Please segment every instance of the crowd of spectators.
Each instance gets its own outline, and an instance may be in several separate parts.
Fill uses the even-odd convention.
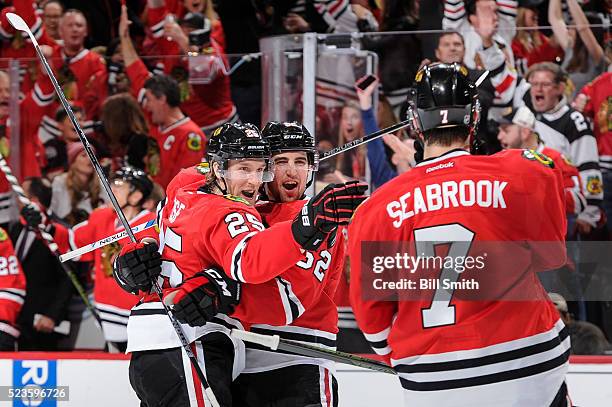
[[[145,171],[156,183],[151,198],[138,203],[146,211],[163,198],[163,190],[180,168],[197,164],[204,158],[207,136],[223,123],[241,121],[262,125],[262,65],[256,57],[232,70],[240,55],[259,52],[259,40],[268,36],[312,32],[326,34],[361,33],[350,40],[348,46],[376,54],[375,80],[360,89],[364,65],[352,54],[321,54],[316,75],[316,137],[323,152],[405,119],[414,77],[420,66],[433,61],[463,64],[478,85],[482,111],[478,132],[483,152],[491,154],[506,148],[555,148],[574,165],[579,182],[572,186],[576,205],[569,215],[568,241],[610,239],[612,213],[612,38],[610,34],[611,0],[331,0],[138,0],[94,2],[63,0],[14,0],[1,3],[0,23],[0,153],[9,160],[29,196],[53,220],[69,229],[81,223],[109,202],[78,137],[28,39],[11,27],[5,13],[14,11],[24,19],[36,37],[97,156],[109,176],[126,166]],[[53,329],[70,316],[72,286],[51,254],[18,220],[19,209],[6,179],[0,173],[0,225],[8,232],[26,277],[24,308],[18,321],[22,332],[19,349],[56,349],[62,342]],[[315,186],[355,179],[367,180],[373,190],[415,165],[414,156],[418,146],[405,128],[321,163]],[[598,325],[608,339],[612,338],[612,301],[584,302],[581,287],[564,305],[565,312]],[[356,338],[344,281],[336,295],[340,310],[340,327]],[[75,268],[84,287],[95,285],[86,262]],[[516,108],[526,105],[534,116],[533,128],[517,119]],[[0,334],[17,329],[7,323],[0,311]],[[299,101],[286,108],[301,120]],[[53,271],[41,278],[34,272],[43,265]],[[4,295],[0,285],[0,308],[5,297],[15,300],[16,292]],[[300,87],[287,84],[287,88],[300,98]],[[508,128],[508,124],[527,127],[530,132]],[[575,266],[572,273],[580,277],[580,266]],[[55,287],[54,294],[46,293],[44,287]],[[359,345],[344,348],[364,352]],[[417,30],[436,29],[432,34]]]

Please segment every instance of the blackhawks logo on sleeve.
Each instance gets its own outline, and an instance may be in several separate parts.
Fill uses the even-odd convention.
[[[0,242],[6,241],[8,239],[8,235],[4,229],[0,228]]]
[[[588,176],[587,179],[586,188],[589,193],[595,195],[600,194],[603,192],[602,183],[601,179],[597,176]]]
[[[197,151],[201,150],[202,146],[202,140],[200,135],[196,133],[190,133],[188,136],[187,145],[188,149],[193,151]]]
[[[536,161],[547,167],[554,168],[554,163],[552,159],[545,155],[534,150],[524,150],[522,154],[522,157],[532,161]]]

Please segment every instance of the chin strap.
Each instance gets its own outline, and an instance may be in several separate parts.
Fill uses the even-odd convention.
[[[220,185],[218,181],[220,179],[215,179],[215,181],[214,182],[216,187],[220,190],[223,195],[227,195],[228,193],[226,180],[222,178],[224,186],[223,189]]]

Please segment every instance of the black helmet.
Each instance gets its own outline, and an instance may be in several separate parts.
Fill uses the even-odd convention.
[[[470,143],[475,140],[475,132],[480,116],[480,104],[475,86],[468,77],[468,72],[466,67],[458,63],[447,64],[443,63],[434,63],[422,67],[417,73],[415,78],[416,86],[416,95],[415,100],[409,100],[410,106],[408,110],[408,116],[412,118],[411,124],[414,131],[419,135],[431,129],[459,126],[465,126],[469,131]]]
[[[271,154],[269,142],[263,139],[259,130],[255,125],[248,123],[226,123],[214,131],[210,139],[207,153],[212,161],[217,160],[243,159],[247,158],[260,159],[269,159]]]
[[[224,171],[228,169],[230,160],[251,159],[264,159],[268,165],[271,154],[269,143],[262,136],[259,130],[255,125],[248,123],[227,123],[215,130],[210,138],[207,153],[210,163],[217,162],[220,164],[220,168]],[[268,166],[264,179],[272,180],[273,174]]]
[[[125,166],[114,172],[113,180],[119,179],[129,183],[134,189],[140,191],[143,196],[141,202],[147,199],[153,190],[154,186],[153,182],[149,177],[143,170],[130,166]]]
[[[272,154],[284,152],[297,151],[302,151],[306,153],[309,163],[313,166],[313,170],[317,171],[319,160],[319,155],[315,145],[315,139],[303,125],[295,121],[291,122],[280,122],[272,121],[267,123],[262,132],[262,137],[269,142]]]

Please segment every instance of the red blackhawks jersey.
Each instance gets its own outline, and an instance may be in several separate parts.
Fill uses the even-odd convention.
[[[358,324],[376,352],[387,356],[398,373],[407,400],[415,406],[549,406],[564,380],[570,349],[568,332],[534,272],[558,268],[566,262],[564,239],[566,228],[563,183],[560,170],[550,165],[550,159],[531,150],[507,150],[491,156],[472,156],[462,150],[452,150],[444,155],[421,162],[412,170],[388,182],[358,209],[349,230],[349,253],[351,260],[351,301]],[[410,263],[407,254],[422,263]]]
[[[5,230],[0,227],[0,331],[8,334],[18,339],[20,333],[16,321],[24,301],[25,297],[26,280],[20,264],[15,254],[13,245]]]
[[[588,101],[584,109],[585,116],[590,117],[593,121],[593,131],[597,141],[597,145],[599,153],[599,165],[603,171],[612,171],[612,72],[606,72],[599,76],[583,88],[580,93],[588,97]]]
[[[335,350],[338,317],[333,297],[344,262],[344,247],[343,236],[340,231],[332,240],[325,243],[315,252],[305,252],[301,259],[289,270],[281,274],[274,279],[262,284],[246,284],[242,286],[241,301],[232,316],[250,324],[249,330],[257,333],[278,335],[282,338],[296,340],[329,349]],[[281,368],[287,366],[307,363],[332,368],[333,364],[326,360],[269,351],[247,344],[245,373],[253,373]],[[301,200],[287,203],[266,203],[256,206],[266,227],[272,226],[280,222],[293,221],[306,202]]]
[[[93,261],[94,273],[94,293],[95,306],[102,320],[104,336],[109,341],[123,342],[127,340],[126,328],[131,308],[138,302],[139,297],[126,292],[117,284],[112,274],[112,265],[114,258],[119,252],[122,244],[127,243],[129,239],[125,238],[77,258],[76,261]],[[88,220],[76,225],[65,235],[58,229],[56,236],[58,241],[68,241],[70,250],[74,250],[106,237],[116,234],[124,229],[112,207],[97,208],[92,212]],[[155,213],[144,210],[129,221],[130,225],[135,226],[155,218]],[[146,237],[157,237],[157,232],[153,229],[148,229],[136,234],[137,239],[141,240]]]
[[[152,174],[155,181],[165,188],[177,173],[183,168],[190,167],[202,161],[205,155],[206,137],[198,125],[187,116],[164,128],[149,123],[152,137],[157,141],[160,151],[160,167],[157,174]],[[142,104],[144,100],[144,84],[151,75],[141,60],[138,60],[125,69],[130,79],[132,92]]]
[[[300,247],[293,239],[290,222],[282,222],[265,231],[259,213],[242,199],[231,195],[224,196],[211,194],[201,191],[193,183],[185,188],[168,191],[165,205],[158,213],[160,249],[163,262],[160,279],[166,295],[186,279],[210,267],[222,269],[231,278],[244,283],[262,283],[272,279],[292,267],[303,258]],[[164,311],[153,295],[149,295],[132,311],[128,327],[128,351],[172,348],[181,346]],[[234,328],[243,329],[242,323],[233,318],[218,314],[212,321],[201,327],[195,328],[182,324],[187,340],[192,341],[211,331],[221,331],[229,334],[228,329]],[[278,247],[284,247],[284,256],[278,256]]]

